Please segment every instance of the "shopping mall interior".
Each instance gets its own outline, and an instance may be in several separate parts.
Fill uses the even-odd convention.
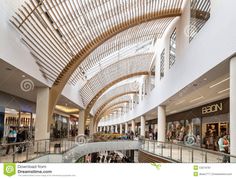
[[[0,162],[89,163],[231,163],[236,162],[236,25],[236,0],[73,0],[0,0],[0,7]]]

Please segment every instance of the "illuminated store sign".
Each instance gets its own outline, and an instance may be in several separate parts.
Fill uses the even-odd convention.
[[[221,102],[222,103],[210,105],[205,107],[202,107],[202,114],[207,114],[216,112],[224,110],[223,109],[223,103]]]

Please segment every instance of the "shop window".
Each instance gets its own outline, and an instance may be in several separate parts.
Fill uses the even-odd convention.
[[[167,125],[167,138],[169,141],[173,141],[176,142],[176,141],[184,143],[185,137],[189,135],[194,136],[196,144],[195,142],[194,145],[196,146],[200,146],[201,144],[201,119],[199,118],[194,118],[190,120],[184,120],[169,122]]]
[[[174,29],[174,30],[170,37],[170,45],[169,49],[170,47],[169,52],[169,68],[170,68],[174,65],[176,58],[176,29]]]
[[[160,78],[161,80],[164,76],[164,70],[165,56],[165,49],[164,49],[161,54],[160,59]]]
[[[189,31],[185,33],[189,33],[189,41],[190,43],[193,39],[202,28],[208,20],[210,17],[210,13],[211,1],[209,0],[191,0],[191,8],[190,6],[191,11],[190,24],[188,29],[185,30]]]

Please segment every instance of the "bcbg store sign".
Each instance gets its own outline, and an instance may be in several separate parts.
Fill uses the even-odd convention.
[[[221,101],[221,103],[209,105],[209,106],[202,107],[202,114],[207,114],[216,112],[224,110],[223,109],[223,104]]]

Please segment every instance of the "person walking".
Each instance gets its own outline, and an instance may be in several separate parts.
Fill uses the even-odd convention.
[[[16,142],[16,139],[17,135],[16,130],[12,127],[11,126],[7,137],[7,145],[8,143],[6,151],[6,155],[9,153],[10,149],[11,146],[13,150],[14,153],[15,151],[15,146],[12,144]]]
[[[20,128],[17,134],[17,142],[26,142],[26,141],[28,138],[28,133],[23,127],[21,128]],[[26,143],[22,144],[20,144],[18,148],[18,153],[21,153],[26,151],[26,147],[27,147]]]
[[[224,153],[227,154],[228,154],[229,150],[228,151],[229,147],[229,140],[228,142],[227,137],[226,135],[222,135],[219,139],[218,141],[219,151]],[[223,158],[223,162],[225,163],[230,162],[230,160],[229,156],[224,155]]]

